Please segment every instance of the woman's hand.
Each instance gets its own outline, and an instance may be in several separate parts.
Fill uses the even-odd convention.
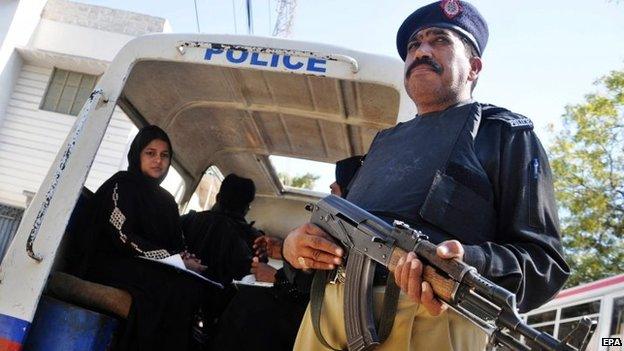
[[[252,261],[251,268],[251,273],[255,275],[256,281],[274,283],[276,279],[275,280],[275,275],[277,270],[271,266],[265,263],[259,262],[259,257],[254,257]]]
[[[201,264],[201,260],[197,258],[194,254],[190,253],[187,251],[182,251],[184,252],[180,253],[182,259],[187,269],[200,274],[207,270],[207,266]]]
[[[256,238],[253,245],[253,249],[255,250],[255,255],[261,258],[265,257],[269,257],[274,259],[283,260],[281,252],[283,243],[283,239],[273,236],[263,235],[257,238]]]

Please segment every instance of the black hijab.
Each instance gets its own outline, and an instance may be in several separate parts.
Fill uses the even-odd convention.
[[[345,198],[349,190],[349,185],[350,185],[362,164],[365,156],[353,156],[336,162],[335,175],[336,183],[339,185],[342,192],[342,197]]]
[[[225,177],[220,187],[217,197],[217,203],[213,209],[214,210],[220,210],[244,216],[249,208],[249,204],[254,200],[255,194],[255,185],[253,180],[239,176],[233,173]]]

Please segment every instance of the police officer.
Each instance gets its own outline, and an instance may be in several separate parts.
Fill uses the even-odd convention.
[[[445,0],[419,8],[407,18],[397,32],[397,49],[405,64],[405,89],[418,108],[418,114],[414,119],[378,133],[371,146],[365,162],[350,189],[348,200],[388,221],[399,219],[423,230],[438,247],[439,257],[461,260],[476,268],[479,273],[517,294],[519,310],[525,311],[538,307],[558,292],[570,272],[562,256],[558,222],[550,169],[547,158],[528,118],[502,108],[473,101],[472,93],[483,66],[482,55],[488,39],[488,26],[475,7],[465,1]],[[430,285],[422,280],[422,262],[411,253],[401,259],[393,277],[402,292],[391,332],[379,350],[480,350],[485,346],[486,336],[435,298]],[[332,269],[341,263],[343,252],[325,232],[310,224],[306,224],[290,232],[284,243],[284,257],[295,267],[305,269]],[[326,286],[320,325],[323,342],[314,333],[308,310],[300,327],[295,349],[306,350],[346,349],[343,315],[343,284],[331,284]],[[382,294],[374,295],[376,309]]]

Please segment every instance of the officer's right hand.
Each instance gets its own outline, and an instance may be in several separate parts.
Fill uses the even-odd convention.
[[[306,223],[290,232],[286,238],[283,245],[283,254],[285,259],[294,267],[300,269],[316,269],[329,270],[333,269],[342,262],[343,249],[334,243],[333,238],[318,227],[310,223]]]

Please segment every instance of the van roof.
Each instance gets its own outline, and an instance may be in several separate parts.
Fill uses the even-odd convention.
[[[234,172],[254,179],[259,194],[276,195],[283,191],[268,160],[268,155],[275,155],[331,162],[353,155],[365,153],[378,130],[387,128],[414,115],[413,107],[404,93],[402,78],[403,64],[397,59],[325,45],[271,38],[224,35],[155,34],[134,39],[121,50],[107,74],[101,80],[114,78],[115,71],[124,73],[124,85],[117,102],[137,125],[157,124],[170,134],[175,152],[175,163],[177,170],[197,182],[210,165],[217,165],[224,174]]]

